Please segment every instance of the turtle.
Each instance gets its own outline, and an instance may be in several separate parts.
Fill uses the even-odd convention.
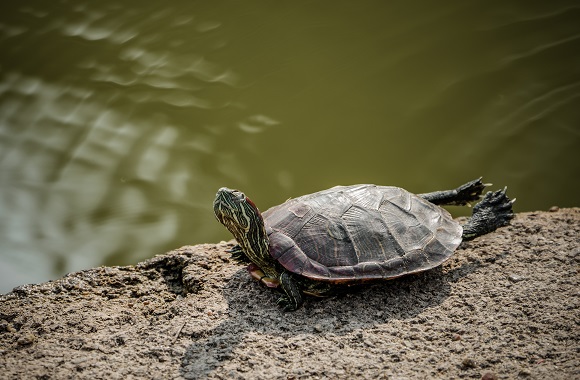
[[[507,225],[513,217],[512,201],[506,194],[507,188],[487,192],[481,200],[486,184],[479,178],[454,189],[416,195],[399,187],[367,184],[335,187],[288,200],[261,213],[253,202],[241,191],[224,187],[218,190],[213,205],[215,216],[235,237],[237,244],[229,252],[237,262],[249,264],[248,269],[252,277],[269,287],[281,288],[282,294],[277,303],[285,311],[296,311],[304,302],[304,294],[322,297],[332,295],[335,289],[396,278],[428,270],[440,265],[450,257],[462,241],[470,240]],[[479,200],[469,218],[462,226],[442,205],[468,205]]]

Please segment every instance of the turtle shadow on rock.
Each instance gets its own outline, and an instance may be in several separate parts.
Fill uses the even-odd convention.
[[[286,341],[299,336],[322,336],[326,335],[341,336],[360,333],[377,325],[400,320],[427,319],[422,313],[427,309],[439,305],[450,296],[450,284],[477,270],[485,262],[475,259],[445,272],[440,267],[424,272],[371,285],[352,287],[347,291],[330,298],[319,298],[309,297],[302,308],[294,312],[282,312],[276,305],[276,301],[280,294],[251,280],[245,270],[239,270],[227,281],[222,293],[227,303],[227,319],[212,329],[193,335],[194,342],[187,348],[182,360],[181,373],[187,378],[202,378],[208,376],[212,371],[225,365],[236,356],[235,350],[247,344],[254,344],[256,350],[261,350],[272,356],[272,360],[279,360],[278,348],[270,349],[275,345],[259,347],[263,341],[268,341],[268,337],[281,338]],[[456,255],[466,251],[459,250]]]

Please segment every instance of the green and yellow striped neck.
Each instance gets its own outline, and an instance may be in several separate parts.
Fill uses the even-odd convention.
[[[246,255],[254,264],[258,265],[267,276],[274,278],[278,276],[273,259],[270,256],[268,249],[268,239],[263,219],[258,209],[252,201],[239,191],[226,188],[220,188],[217,193],[214,203],[214,212],[217,218],[233,235],[243,250]]]

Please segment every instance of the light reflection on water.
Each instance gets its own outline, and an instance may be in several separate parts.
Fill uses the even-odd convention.
[[[580,7],[573,1],[528,4],[514,1],[447,4],[446,8],[426,2],[419,8],[404,2],[352,2],[275,4],[270,2],[178,2],[134,6],[117,3],[62,3],[28,2],[28,6],[1,6],[0,19],[0,234],[0,293],[16,285],[52,279],[66,272],[99,265],[132,263],[181,245],[230,239],[226,231],[215,221],[210,207],[216,190],[222,186],[242,188],[264,209],[288,198],[336,185],[366,182],[397,185],[419,192],[448,188],[481,175],[518,197],[518,210],[544,209],[552,205],[578,206],[579,144],[580,50]]]

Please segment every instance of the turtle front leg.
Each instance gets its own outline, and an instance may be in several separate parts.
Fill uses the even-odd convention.
[[[298,309],[303,303],[303,297],[298,282],[294,279],[290,273],[284,271],[280,276],[280,285],[285,293],[276,303],[281,306],[284,311],[294,311]]]
[[[230,249],[230,250],[226,251],[231,254],[231,258],[235,261],[239,263],[246,264],[251,262],[239,244]]]
[[[481,180],[481,176],[480,178],[469,182],[453,190],[438,191],[429,193],[421,194],[419,196],[432,203],[438,205],[455,205],[462,206],[479,200],[483,191],[488,184],[484,184]]]

